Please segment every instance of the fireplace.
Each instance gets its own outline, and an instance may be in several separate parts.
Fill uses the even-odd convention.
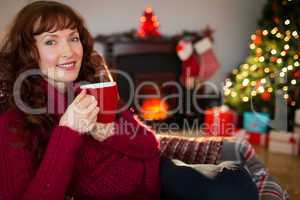
[[[124,34],[105,36],[101,35],[96,37],[96,41],[104,45],[106,61],[113,71],[119,71],[126,73],[128,77],[116,72],[115,75],[118,85],[121,98],[124,102],[128,102],[134,109],[136,113],[142,120],[148,121],[178,122],[185,118],[197,118],[202,117],[196,112],[191,112],[187,113],[186,109],[192,102],[182,101],[178,99],[187,94],[186,90],[183,86],[179,84],[179,77],[181,70],[181,62],[176,53],[176,46],[180,37],[176,36],[172,37],[166,37],[142,39],[134,37],[133,34]],[[202,93],[204,88],[199,91]]]

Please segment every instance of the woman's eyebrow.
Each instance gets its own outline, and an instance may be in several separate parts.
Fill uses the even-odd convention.
[[[79,34],[79,33],[76,29],[74,32],[73,30],[70,34],[70,35]]]
[[[42,38],[49,36],[54,37],[59,37],[57,34],[53,33],[44,33],[42,36]]]
[[[42,38],[49,37],[57,37],[55,38],[59,37],[59,35],[55,33],[52,33],[49,32],[42,34]],[[75,30],[70,33],[68,34],[71,36],[75,34],[79,34],[80,33],[76,30]]]

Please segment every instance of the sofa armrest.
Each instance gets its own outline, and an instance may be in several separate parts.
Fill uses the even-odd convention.
[[[219,137],[212,138],[200,137],[186,137],[182,136],[162,135],[156,135],[160,141],[161,154],[165,156],[173,159],[177,159],[189,164],[215,164],[218,159],[219,153],[221,149],[223,139]]]
[[[221,148],[219,159],[217,163],[230,160],[233,161],[238,161],[244,164],[244,166],[249,172],[259,191],[260,200],[285,200],[289,199],[287,192],[285,191],[276,179],[276,178],[271,175],[265,165],[257,155],[252,145],[247,141],[241,138],[241,139],[238,138],[234,140],[231,139],[223,141],[222,150]]]

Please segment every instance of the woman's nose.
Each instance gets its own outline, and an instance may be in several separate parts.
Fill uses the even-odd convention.
[[[62,56],[65,57],[71,57],[73,54],[73,50],[71,46],[68,42],[63,42],[62,46],[62,50],[61,53],[62,51]]]

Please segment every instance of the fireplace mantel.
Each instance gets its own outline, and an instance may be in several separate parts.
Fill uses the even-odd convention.
[[[95,37],[95,42],[99,43],[103,45],[105,50],[104,52],[104,56],[107,62],[112,68],[116,68],[116,62],[115,58],[119,56],[131,54],[159,53],[171,53],[176,54],[176,46],[179,40],[185,37],[187,37],[195,41],[196,41],[202,38],[202,36],[199,32],[183,31],[182,34],[165,36],[163,35],[159,37],[149,37],[143,38],[139,37],[135,34],[135,30],[121,33],[115,33],[107,35],[100,34]]]
[[[179,84],[179,78],[181,71],[182,63],[177,55],[176,46],[181,38],[188,37],[194,41],[201,39],[202,37],[199,33],[191,32],[184,32],[178,35],[157,37],[140,38],[135,35],[134,31],[108,35],[99,35],[95,38],[95,42],[102,44],[104,48],[104,56],[108,65],[109,65],[111,69],[116,69],[127,73],[132,78],[135,88],[145,81],[154,81],[158,86],[162,86],[166,82],[173,81]],[[126,102],[133,95],[128,90],[130,84],[127,84],[125,79],[117,75],[115,75],[119,88],[121,98]],[[175,93],[177,88],[168,88],[160,87],[162,93],[169,95]],[[199,117],[198,113],[191,114],[191,113],[186,114],[185,112],[176,114],[177,117],[184,118],[188,116]],[[168,102],[171,107],[178,105],[178,101],[176,99],[172,99]],[[151,92],[151,88],[145,88],[141,93],[149,91]],[[186,104],[191,102],[183,102],[182,108],[186,108]],[[182,90],[186,93],[186,89],[181,85]],[[204,93],[204,88],[202,88],[200,92]]]

